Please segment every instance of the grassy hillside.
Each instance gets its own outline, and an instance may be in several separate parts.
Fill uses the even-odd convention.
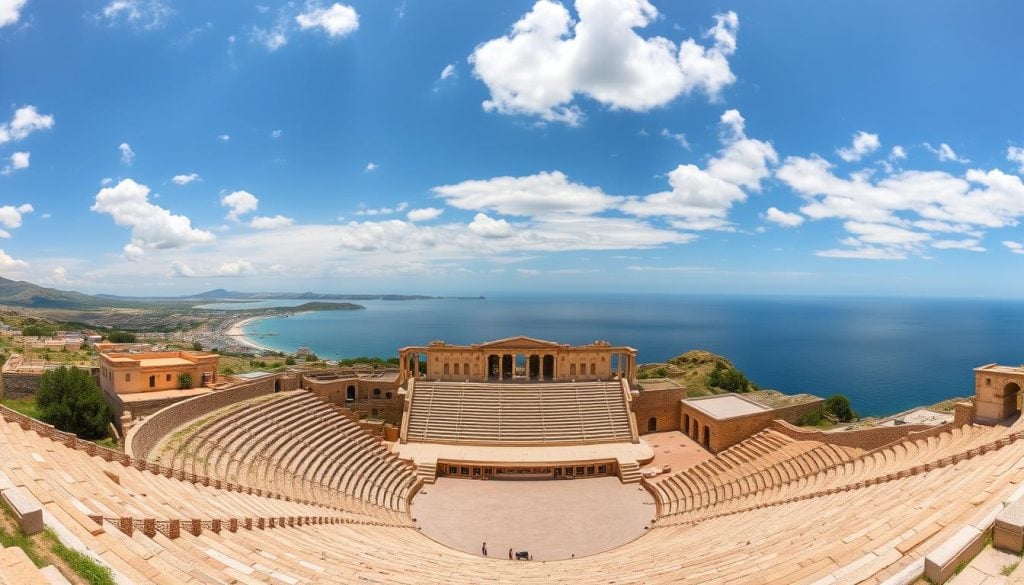
[[[80,309],[131,306],[135,304],[111,299],[104,299],[73,291],[65,291],[44,287],[24,281],[16,281],[0,277],[0,304],[11,306],[34,308],[57,308]]]
[[[746,381],[746,384],[739,383],[740,391],[753,391],[759,389],[756,384],[748,381],[728,359],[704,350],[692,350],[672,358],[665,363],[641,364],[638,369],[639,379],[661,377],[670,378],[687,388],[689,397],[721,393],[725,391],[712,385],[716,378],[721,379],[731,376],[738,381]]]

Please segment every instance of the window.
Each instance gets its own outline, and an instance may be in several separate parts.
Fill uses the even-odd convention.
[[[470,373],[470,367],[469,363],[466,363],[465,362],[463,371],[464,375],[468,376]]]
[[[447,363],[445,363],[443,367],[443,373],[445,376],[449,375],[450,371],[449,370],[449,364]]]
[[[379,388],[374,388],[372,392],[374,397],[377,398],[379,398],[381,394],[381,389]]]
[[[591,376],[596,375],[596,363],[591,363],[590,368],[590,374],[593,375]]]
[[[392,399],[393,395],[392,392],[386,392],[385,394],[385,398],[389,400]]]
[[[991,386],[991,378],[986,378],[985,382],[986,384],[986,386]]]
[[[595,471],[595,467],[592,465],[587,467],[587,475],[593,475]]]
[[[172,375],[170,374],[166,374],[165,379],[166,382],[170,382],[172,379]]]
[[[460,365],[459,363],[455,363],[454,366],[454,373],[455,375],[459,375],[460,373]]]
[[[481,468],[479,467],[474,467],[473,470],[473,476],[475,477],[479,477],[481,474]]]
[[[150,377],[149,375],[149,387],[151,388],[155,387],[156,383],[156,377],[155,375],[151,375]]]
[[[125,381],[127,382],[131,381],[131,375],[129,374],[125,374]]]
[[[599,465],[598,468],[598,474],[603,475],[607,474],[607,469],[606,465]]]
[[[582,466],[577,466],[575,469],[575,474],[578,475],[584,475],[584,467]]]

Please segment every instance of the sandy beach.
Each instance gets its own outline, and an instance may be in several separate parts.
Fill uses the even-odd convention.
[[[230,327],[225,330],[223,334],[227,339],[233,341],[237,344],[260,351],[269,352],[277,352],[278,350],[260,344],[247,337],[244,331],[246,325],[263,318],[258,317],[249,317],[232,323]]]

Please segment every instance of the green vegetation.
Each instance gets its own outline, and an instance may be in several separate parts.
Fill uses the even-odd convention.
[[[721,363],[717,363],[707,379],[707,385],[712,388],[718,388],[730,392],[743,393],[758,389],[750,382],[743,373],[733,367],[727,367]]]
[[[304,361],[309,362],[315,362],[320,361],[319,357],[315,354],[313,353],[309,353],[304,356]]]
[[[821,424],[822,420],[822,414],[820,410],[817,410],[809,412],[799,419],[797,424],[800,426],[817,426]]]
[[[338,360],[338,365],[342,367],[350,367],[360,365],[367,365],[375,368],[396,367],[400,364],[398,357],[383,359],[385,358],[375,357],[360,356],[360,357],[349,358]]]
[[[44,372],[40,380],[40,387],[36,399],[42,420],[63,431],[72,433],[84,439],[97,439],[106,436],[110,413],[101,391],[88,371],[74,367],[61,366],[57,369]]]
[[[1003,566],[1000,572],[1002,576],[1008,576],[1014,572],[1019,565],[1021,561],[1016,561],[1016,562]]]
[[[53,328],[45,325],[37,324],[30,324],[32,325],[27,325],[22,328],[22,335],[28,337],[48,337],[53,336],[56,330]]]
[[[22,549],[35,566],[41,568],[51,564],[59,565],[58,560],[82,580],[90,585],[114,585],[115,581],[109,569],[100,565],[90,558],[64,545],[50,529],[34,537],[27,536],[14,524],[14,515],[8,506],[0,500],[0,515],[4,516],[0,521],[0,546],[7,548],[16,547]]]
[[[826,412],[840,422],[844,423],[853,421],[858,417],[856,413],[852,408],[848,398],[840,394],[836,394],[826,399],[824,406]]]
[[[190,373],[179,373],[177,379],[177,389],[189,389],[193,387],[193,379]]]
[[[288,366],[295,365],[296,361],[294,357],[293,356],[289,356],[285,359],[284,364]]]
[[[133,333],[122,331],[113,331],[106,335],[107,340],[113,343],[135,343],[137,340],[137,336]]]
[[[203,347],[200,342],[196,341],[192,343],[192,349],[195,351],[202,351]]]
[[[0,400],[0,404],[27,416],[41,420],[41,413],[34,397],[27,397],[23,398],[8,398]]]
[[[662,378],[668,377],[668,369],[663,366],[652,369],[650,369],[639,372],[637,376],[639,379]]]

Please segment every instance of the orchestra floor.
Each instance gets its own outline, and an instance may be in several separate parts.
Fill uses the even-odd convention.
[[[489,558],[507,561],[509,547],[516,551],[529,551],[536,561],[582,557],[617,547],[644,534],[655,514],[654,498],[638,484],[622,484],[615,476],[576,480],[546,480],[528,481],[439,478],[435,484],[425,486],[412,502],[411,514],[424,535],[455,549],[479,555],[482,543],[486,541]]]

